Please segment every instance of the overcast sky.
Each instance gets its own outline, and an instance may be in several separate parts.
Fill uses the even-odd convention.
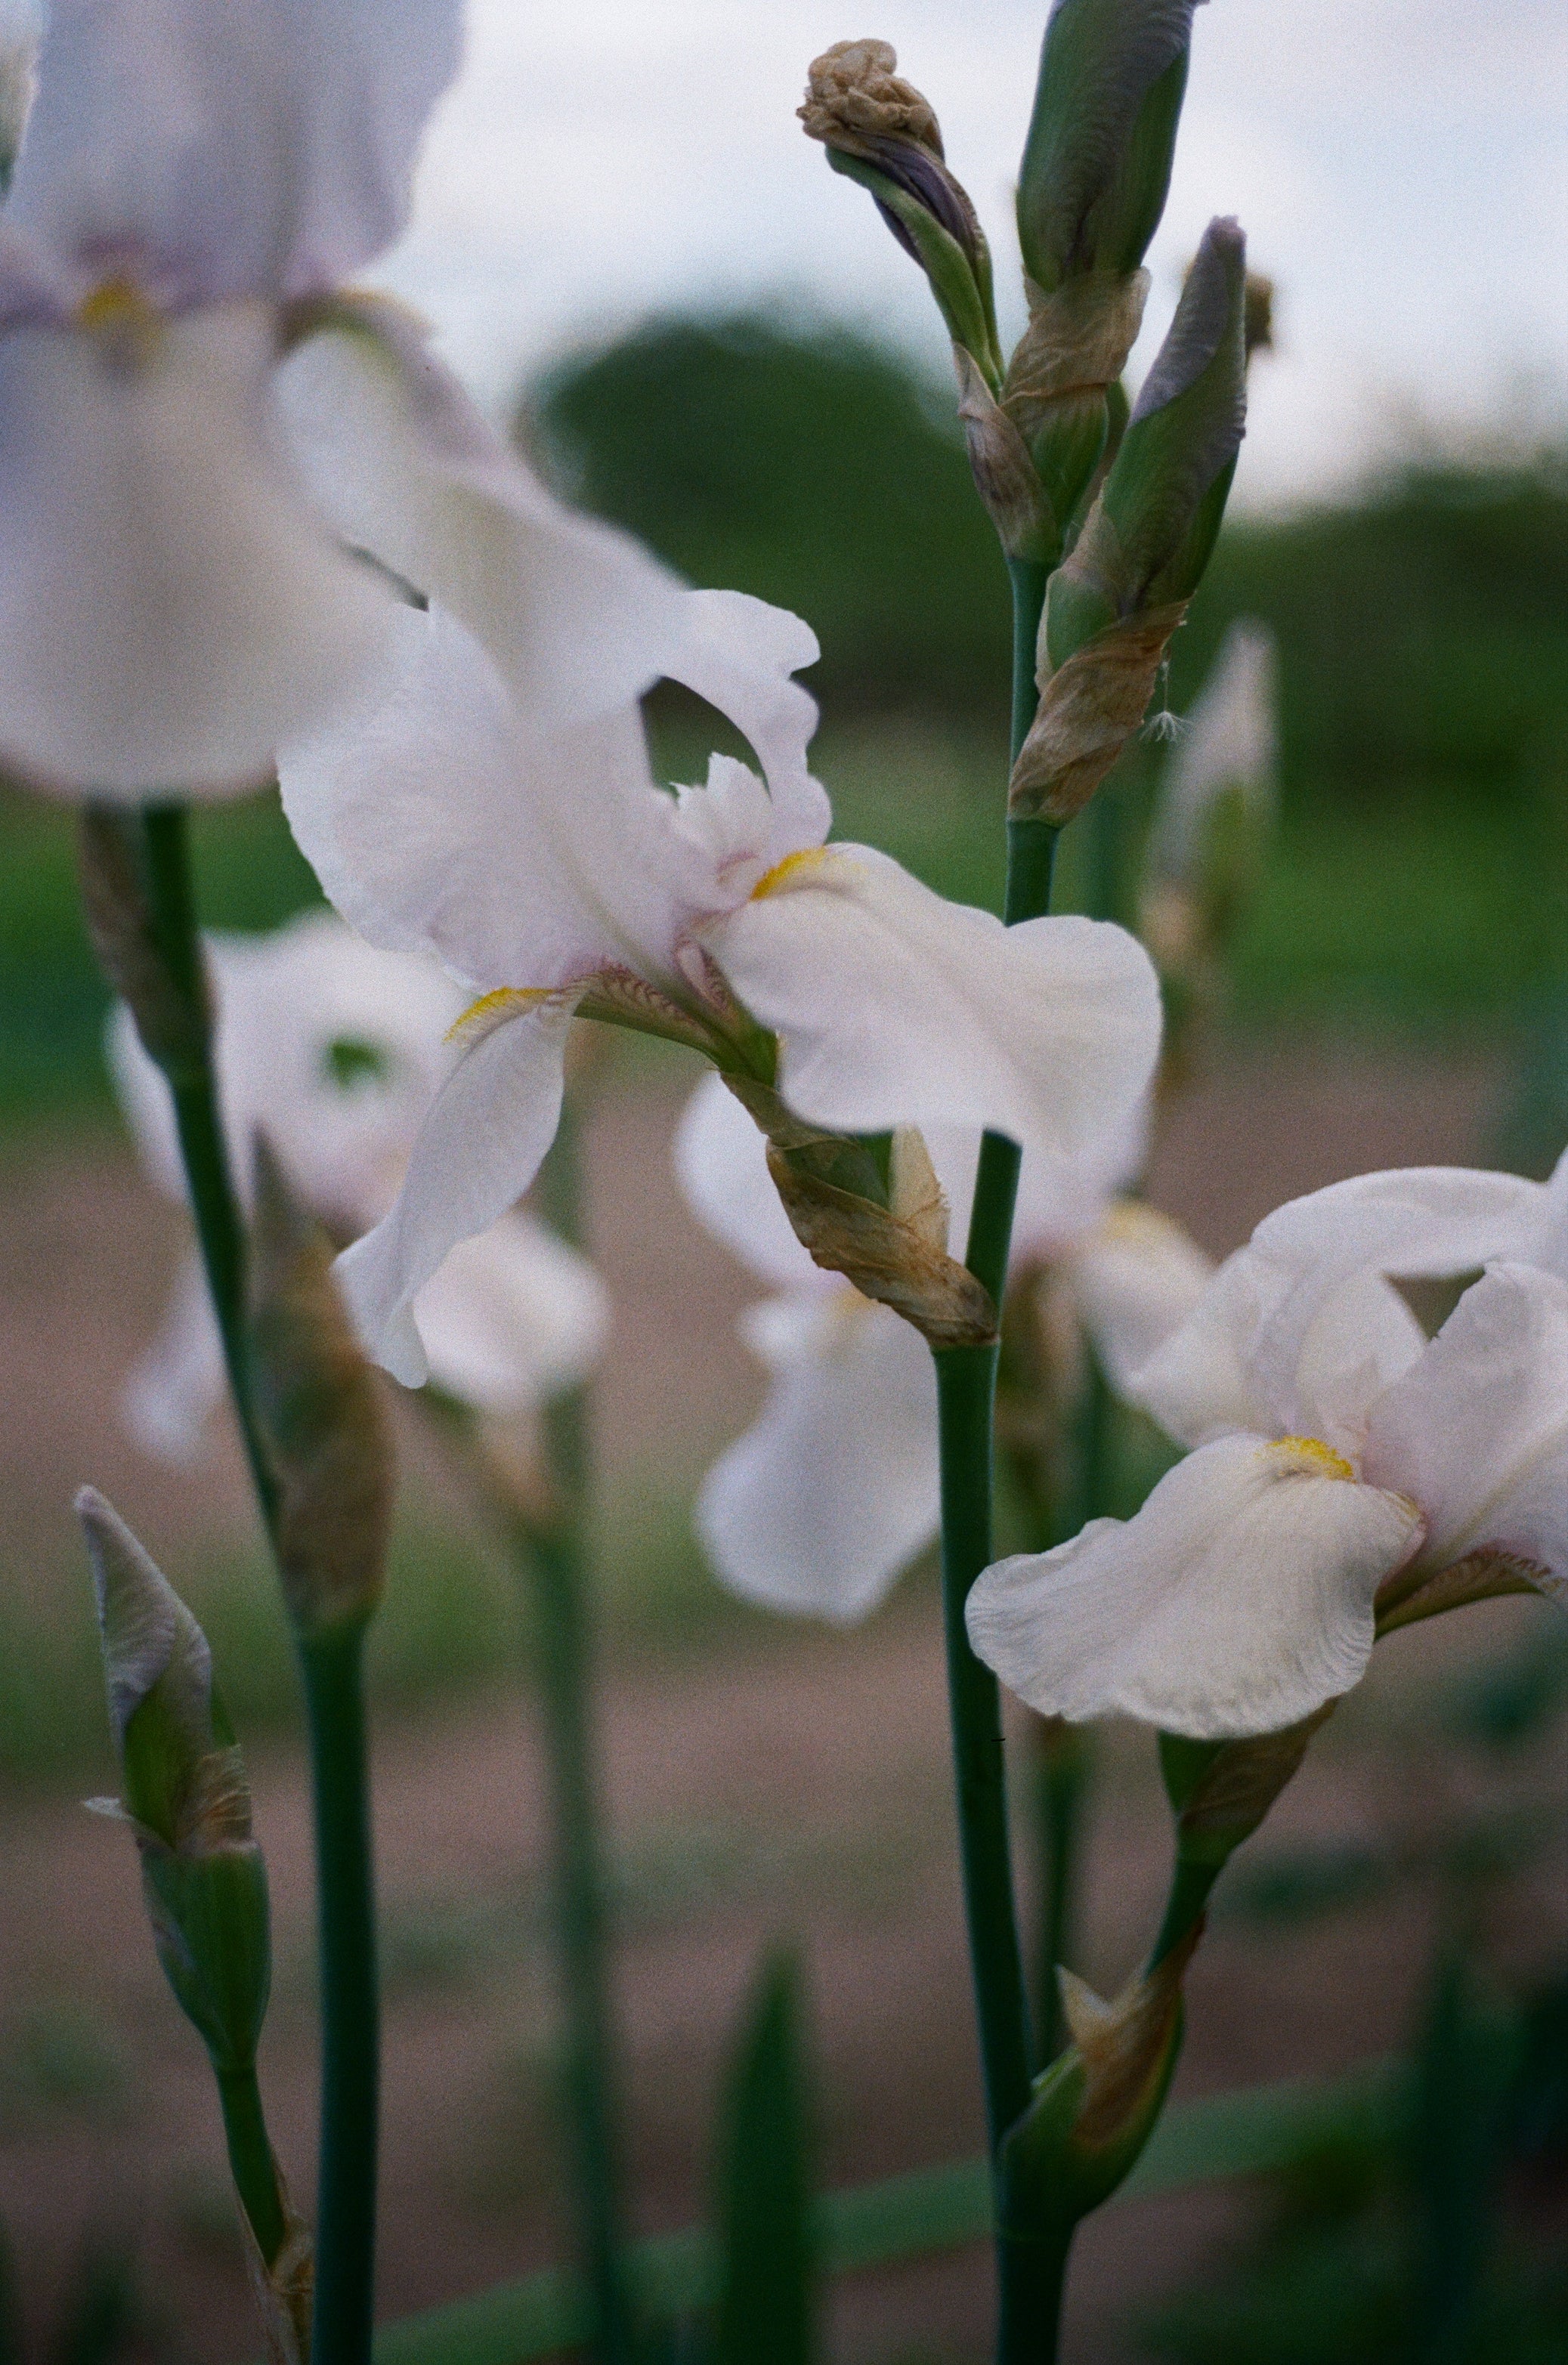
[[[946,367],[946,347],[924,284],[859,191],[832,174],[793,119],[808,61],[833,39],[873,31],[895,42],[902,69],[937,107],[951,163],[980,207],[998,258],[1006,331],[1022,321],[1010,202],[1047,0],[471,0],[467,64],[437,118],[423,161],[414,229],[382,273],[439,324],[448,353],[491,404],[542,359],[664,307],[741,303],[810,307],[848,317]],[[1164,330],[1182,265],[1212,213],[1237,212],[1249,231],[1253,262],[1277,279],[1280,353],[1255,375],[1252,421],[1238,496],[1268,503],[1331,489],[1388,449],[1418,413],[1444,429],[1562,410],[1568,376],[1568,0],[1205,0],[1196,17],[1190,84],[1170,203],[1149,258],[1156,284],[1135,375]]]

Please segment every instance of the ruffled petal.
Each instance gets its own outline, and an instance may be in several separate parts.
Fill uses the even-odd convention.
[[[23,327],[0,341],[0,743],[11,764],[64,790],[124,796],[244,791],[270,774],[277,743],[328,712],[379,648],[392,606],[386,590],[332,544],[269,447],[264,409],[269,327],[260,311],[235,307],[148,328],[135,351],[119,352],[109,335]]]
[[[748,1325],[753,1343],[771,1367],[773,1384],[759,1420],[716,1463],[702,1485],[698,1507],[698,1530],[717,1574],[733,1591],[769,1608],[847,1623],[866,1616],[880,1602],[899,1573],[934,1536],[939,1514],[935,1387],[933,1362],[923,1339],[901,1318],[842,1285],[827,1295],[813,1292],[770,1302]]]
[[[428,1362],[412,1311],[412,1304],[457,1243],[487,1230],[531,1184],[559,1126],[570,1001],[546,1002],[490,1028],[463,1058],[437,1097],[415,1144],[401,1191],[389,1215],[339,1258],[334,1268],[365,1351],[406,1385],[418,1386],[429,1376]]]
[[[1362,1463],[1368,1479],[1412,1494],[1422,1505],[1430,1529],[1421,1562],[1437,1570],[1482,1549],[1535,1565],[1542,1587],[1568,1602],[1568,1283],[1531,1267],[1500,1265],[1472,1287],[1413,1369],[1383,1396],[1372,1411]]]
[[[456,1245],[415,1300],[414,1315],[434,1383],[447,1393],[486,1412],[505,1417],[528,1412],[586,1379],[598,1359],[609,1330],[610,1306],[604,1285],[588,1260],[528,1215],[519,1212],[504,1216],[487,1231]]]
[[[1254,1349],[1259,1385],[1274,1399],[1289,1393],[1307,1333],[1326,1301],[1357,1271],[1405,1278],[1456,1276],[1503,1258],[1533,1261],[1548,1216],[1547,1192],[1541,1185],[1510,1174],[1457,1168],[1394,1170],[1353,1177],[1284,1205],[1258,1226],[1249,1246],[1272,1267],[1267,1320]]]
[[[555,986],[613,962],[659,973],[672,959],[680,906],[664,859],[676,808],[652,783],[639,715],[634,704],[553,737],[523,733],[503,681],[477,642],[444,611],[398,611],[386,667],[329,730],[284,748],[278,770],[289,824],[333,904],[368,939],[396,951],[431,953],[476,988]]]
[[[151,1458],[179,1467],[189,1466],[199,1454],[207,1420],[226,1393],[226,1373],[222,1350],[200,1258],[190,1252],[182,1261],[162,1323],[153,1342],[131,1369],[122,1396],[122,1413],[129,1435]]]
[[[687,588],[630,536],[560,505],[489,428],[457,381],[431,351],[421,325],[386,300],[363,299],[300,345],[278,375],[278,391],[296,452],[322,511],[351,545],[365,549],[421,594],[450,611],[484,646],[516,701],[521,728],[549,734],[619,713],[658,678],[677,654],[693,655],[702,639]]]
[[[701,1079],[685,1105],[671,1145],[676,1171],[687,1201],[704,1226],[764,1283],[781,1290],[830,1293],[842,1286],[835,1276],[821,1272],[799,1240],[786,1215],[767,1168],[766,1142],[756,1125],[715,1071]]]
[[[1126,1397],[1137,1375],[1164,1341],[1189,1317],[1213,1276],[1215,1265],[1178,1223],[1141,1203],[1125,1200],[1113,1208],[1071,1255],[1069,1269],[1071,1289],[1100,1362],[1114,1393]]]
[[[1260,1353],[1260,1343],[1276,1338],[1280,1305],[1298,1284],[1298,1277],[1249,1245],[1225,1261],[1186,1319],[1132,1376],[1130,1396],[1180,1440],[1195,1446],[1231,1430],[1316,1435],[1352,1457],[1360,1452],[1369,1409],[1381,1393],[1414,1363],[1426,1343],[1419,1326],[1395,1290],[1372,1270],[1340,1275],[1333,1291],[1314,1297],[1310,1322],[1288,1367]]]
[[[1148,1082],[1158,1049],[1160,1018],[1156,973],[1140,946],[1118,927],[1077,918],[1038,919],[1007,930],[991,915],[940,899],[881,853],[861,846],[834,846],[789,860],[745,904],[704,930],[705,939],[743,1003],[780,1037],[780,1091],[808,1120],[857,1131],[906,1125],[986,1125],[1056,1156],[1074,1156],[1135,1104]]]
[[[307,294],[339,284],[394,241],[407,219],[414,156],[428,112],[456,70],[461,48],[460,0],[51,0],[39,56],[37,94],[17,162],[7,212],[52,252],[102,273],[129,270],[162,302],[179,305]]]
[[[728,718],[748,741],[761,763],[771,796],[771,828],[763,850],[764,869],[800,848],[822,844],[832,821],[826,790],[808,774],[806,751],[818,722],[816,701],[791,676],[818,659],[817,637],[799,617],[752,596],[728,589],[703,589],[687,594],[682,638],[663,656],[663,672],[693,690]]]
[[[1381,1583],[1414,1552],[1423,1533],[1419,1511],[1400,1495],[1359,1483],[1322,1448],[1237,1436],[1201,1448],[1164,1477],[1133,1521],[1093,1520],[1077,1539],[1045,1554],[1002,1561],[982,1574],[970,1594],[967,1615],[973,1649],[1012,1690],[1040,1712],[1080,1720],[1117,1712],[1192,1738],[1218,1739],[1282,1730],[1350,1687],[1363,1673],[1373,1642],[1372,1600]]]

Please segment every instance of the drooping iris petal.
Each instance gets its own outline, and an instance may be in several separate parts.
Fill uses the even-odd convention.
[[[288,822],[332,902],[370,941],[398,951],[431,953],[476,987],[554,986],[611,962],[663,970],[672,959],[678,905],[658,857],[674,818],[673,801],[654,787],[635,705],[550,738],[523,732],[502,681],[478,644],[447,613],[404,610],[396,616],[387,667],[334,728],[283,751],[278,769]]]
[[[464,1402],[501,1417],[527,1412],[587,1377],[601,1350],[609,1327],[609,1303],[603,1284],[588,1261],[528,1215],[519,1212],[505,1216],[484,1234],[458,1243],[419,1295],[413,1310],[434,1384]]]
[[[264,410],[270,327],[259,308],[232,307],[126,329],[129,343],[69,329],[19,328],[0,341],[0,749],[41,785],[118,795],[247,790],[270,774],[277,740],[320,719],[379,649],[392,604],[385,588],[337,549],[309,513],[269,443]]]
[[[1413,1494],[1424,1506],[1429,1530],[1421,1563],[1439,1570],[1475,1551],[1489,1550],[1538,1565],[1542,1587],[1568,1603],[1568,1284],[1533,1267],[1498,1265],[1470,1289],[1417,1364],[1380,1399],[1372,1415],[1362,1464],[1369,1480]]]
[[[122,1397],[124,1423],[135,1442],[154,1458],[180,1466],[191,1463],[198,1453],[206,1423],[225,1393],[226,1374],[221,1345],[200,1258],[192,1252],[182,1260],[163,1319],[154,1339],[129,1373]]]
[[[935,1373],[931,1356],[921,1336],[896,1316],[842,1284],[829,1293],[800,1292],[754,1309],[747,1335],[772,1373],[768,1398],[756,1422],[711,1469],[699,1496],[698,1529],[717,1573],[734,1591],[767,1607],[847,1623],[870,1613],[901,1571],[935,1534],[939,1512]]]
[[[462,39],[459,0],[51,0],[39,56],[37,90],[7,207],[13,219],[51,251],[103,273],[125,267],[162,303],[182,306],[253,297],[295,296],[338,285],[392,242],[405,224],[415,148],[431,106],[456,70]]]
[[[1038,1711],[1079,1720],[1119,1712],[1193,1738],[1215,1739],[1282,1730],[1350,1687],[1362,1674],[1373,1642],[1372,1601],[1381,1582],[1413,1552],[1423,1532],[1420,1513],[1400,1495],[1359,1483],[1322,1448],[1237,1435],[1200,1448],[1162,1479],[1133,1521],[1094,1520],[1073,1541],[1046,1554],[1002,1561],[982,1574],[969,1596],[967,1616],[973,1649],[1010,1688]]]
[[[430,1373],[412,1310],[412,1303],[458,1243],[487,1229],[528,1189],[554,1136],[560,1118],[565,1047],[571,1013],[569,1002],[547,1002],[493,1026],[461,1059],[434,1102],[413,1149],[401,1192],[389,1215],[338,1259],[334,1269],[366,1351],[406,1385],[420,1386]]]
[[[279,371],[278,392],[294,449],[322,512],[352,545],[367,550],[425,597],[450,611],[485,648],[515,698],[522,728],[549,734],[609,716],[636,699],[700,636],[687,588],[629,535],[564,508],[497,438],[457,381],[431,352],[421,325],[390,303],[367,299],[343,314],[345,325],[312,334]]]
[[[835,1290],[841,1283],[817,1267],[794,1233],[767,1169],[765,1142],[755,1122],[717,1074],[710,1071],[699,1083],[685,1105],[671,1145],[675,1167],[686,1198],[707,1228],[761,1280],[780,1290]]]
[[[1104,1373],[1115,1394],[1127,1397],[1135,1379],[1159,1348],[1187,1319],[1213,1276],[1214,1264],[1174,1220],[1136,1201],[1122,1201],[1078,1245],[1069,1265],[1070,1285]]]
[[[746,1007],[780,1036],[780,1092],[811,1121],[857,1131],[939,1122],[989,1126],[1069,1157],[1142,1094],[1159,1047],[1159,995],[1152,967],[1141,947],[1120,928],[1077,918],[1036,920],[1008,930],[991,915],[942,900],[878,850],[836,845],[801,857],[743,906],[703,930],[704,939]]]

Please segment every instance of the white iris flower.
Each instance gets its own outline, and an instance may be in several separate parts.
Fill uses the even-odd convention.
[[[443,1038],[462,998],[434,968],[370,948],[333,915],[314,912],[265,936],[211,936],[207,946],[218,1006],[216,1054],[224,1126],[237,1171],[246,1176],[255,1131],[263,1131],[298,1196],[340,1237],[362,1233],[393,1200],[423,1114],[453,1060]],[[450,1395],[501,1418],[525,1416],[591,1369],[608,1328],[606,1295],[592,1265],[529,1215],[512,1210],[452,1256],[420,1295],[420,1313],[435,1382]],[[221,1351],[198,1258],[193,1250],[180,1271],[162,1333],[132,1373],[125,1398],[129,1427],[146,1449],[172,1461],[190,1460],[226,1384]],[[121,1006],[109,1024],[109,1059],[122,1103],[150,1176],[174,1198],[185,1194],[168,1088]]]
[[[1097,1520],[1057,1551],[998,1563],[970,1596],[969,1630],[976,1652],[1031,1706],[1076,1719],[1120,1711],[1198,1739],[1282,1730],[1351,1687],[1365,1670],[1380,1616],[1394,1623],[1407,1608],[1529,1586],[1568,1598],[1568,1162],[1548,1184],[1462,1169],[1410,1170],[1356,1178],[1280,1208],[1220,1270],[1193,1314],[1136,1376],[1132,1394],[1193,1452],[1159,1484],[1133,1521]],[[1389,1279],[1462,1275],[1486,1267],[1429,1343]]]
[[[411,1303],[456,1242],[487,1226],[529,1185],[558,1125],[566,1032],[576,1011],[662,1032],[770,1085],[809,1123],[855,1134],[946,1123],[991,1127],[1063,1156],[1130,1112],[1147,1085],[1159,1044],[1159,991],[1148,955],[1122,929],[1077,918],[1041,918],[1009,930],[990,914],[946,902],[871,847],[827,844],[829,801],[805,764],[816,707],[791,675],[816,656],[815,638],[796,618],[741,594],[687,590],[665,667],[724,713],[750,742],[763,771],[715,756],[705,785],[668,792],[653,780],[639,708],[628,700],[571,727],[545,727],[476,638],[440,606],[399,615],[396,663],[353,714],[286,757],[280,771],[290,824],[333,902],[374,943],[437,957],[480,998],[465,1026],[467,1052],[432,1108],[393,1213],[342,1260],[341,1277],[369,1351],[411,1385],[426,1370]]]

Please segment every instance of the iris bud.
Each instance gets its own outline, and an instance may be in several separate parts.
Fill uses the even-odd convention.
[[[1195,0],[1055,0],[1045,33],[1036,99],[1020,170],[1016,214],[1025,270],[1041,291],[1048,295],[1069,279],[1096,274],[1123,278],[1138,269],[1164,208],[1185,84]]]
[[[898,242],[924,270],[954,344],[971,356],[986,383],[995,390],[1002,378],[989,249],[970,199],[946,163],[940,127],[928,101],[896,72],[896,52],[885,40],[863,39],[837,43],[812,62],[800,118],[808,136],[823,142],[832,167],[867,187]]]
[[[93,1800],[95,1809],[128,1821],[139,1844],[146,1903],[161,1963],[176,1999],[200,2034],[220,2075],[252,2063],[268,1998],[271,1974],[269,1907],[264,1863],[252,1833],[250,1797],[241,1758],[213,1679],[209,1649],[201,1628],[131,1532],[100,1495],[84,1488],[75,1502],[92,1562],[113,1735],[123,1784],[120,1800]]]
[[[1218,220],[1206,232],[1170,328],[1135,406],[1119,449],[1071,556],[1052,577],[1039,642],[1040,707],[1014,771],[1012,815],[1063,824],[1086,803],[1141,721],[1167,648],[1214,549],[1245,425],[1245,241],[1234,220]]]

